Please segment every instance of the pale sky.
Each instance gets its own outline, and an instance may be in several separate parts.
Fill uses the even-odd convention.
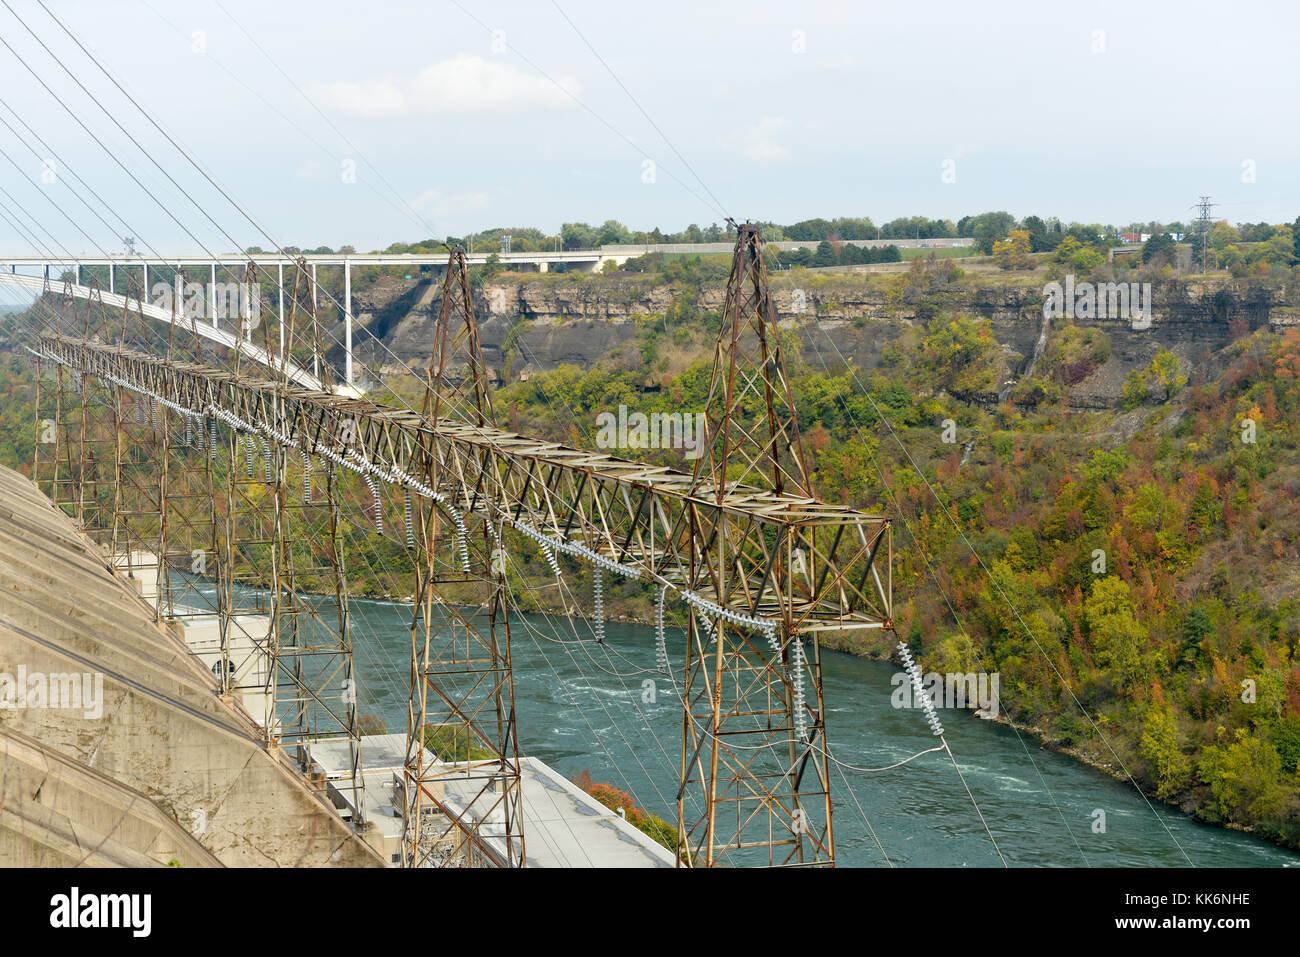
[[[476,0],[263,2],[244,0],[44,0],[50,9],[279,244],[368,248],[496,226],[534,226],[555,232],[564,221],[620,220],[634,228],[674,230],[733,217],[783,222],[841,215],[959,217],[992,209],[1100,223],[1189,219],[1198,194],[1210,194],[1229,221],[1292,221],[1300,212],[1294,47],[1300,15],[1294,3],[1026,3],[634,2]],[[173,222],[5,48],[0,47],[0,96],[49,146],[41,146],[0,107],[21,138],[0,125],[0,176],[0,208],[23,221],[25,212],[73,254],[121,251],[121,218],[145,245],[164,253],[229,248],[273,244],[186,164],[34,0],[4,0],[220,226],[207,221],[76,86],[2,4],[0,35],[185,227]],[[33,243],[0,218],[0,251],[30,251]],[[648,121],[563,16],[569,17],[649,115]],[[73,173],[99,192],[112,214],[92,198]],[[282,76],[240,27],[278,63]]]

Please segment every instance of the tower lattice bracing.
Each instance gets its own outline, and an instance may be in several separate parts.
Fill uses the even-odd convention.
[[[794,600],[808,582],[798,576],[812,557],[794,528],[758,537],[725,509],[710,517],[691,509],[693,538],[709,547],[691,553],[691,589],[712,598],[717,610],[696,610],[689,620],[686,654],[682,759],[678,809],[681,862],[696,866],[739,864],[801,865],[833,862],[834,848],[818,642],[815,633],[805,645]],[[814,501],[781,348],[781,334],[772,305],[757,227],[742,224],[738,231],[705,410],[708,428],[693,474],[692,493],[723,506],[752,499],[755,490]],[[740,619],[720,613],[723,608],[740,610]],[[686,801],[692,789],[701,800]],[[755,588],[753,572],[763,572]]]
[[[464,476],[426,442],[414,448],[415,475],[444,499],[424,498],[417,514],[415,552],[417,575],[411,638],[412,669],[405,782],[407,795],[406,860],[407,866],[524,866],[525,852],[503,548],[500,540],[502,491],[493,469],[479,469],[482,482],[472,489],[462,487]],[[490,386],[482,356],[470,282],[463,251],[452,248],[444,278],[422,417],[433,429],[443,425],[494,428]],[[447,601],[449,588],[461,600]]]

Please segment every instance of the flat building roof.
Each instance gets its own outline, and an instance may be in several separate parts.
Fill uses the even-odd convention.
[[[525,857],[527,867],[674,867],[675,855],[619,815],[594,799],[562,774],[536,757],[521,757],[520,762]],[[384,833],[401,833],[400,809],[394,807],[394,794],[400,803],[400,792],[384,782],[400,781],[406,753],[405,733],[362,736],[361,757],[366,793],[367,819]],[[345,776],[352,760],[346,740],[336,739],[311,743],[311,759],[329,778]],[[454,774],[442,779],[445,804],[456,807],[458,790]],[[482,785],[479,781],[465,784],[462,805],[470,805]],[[494,842],[490,825],[485,836],[490,847]]]

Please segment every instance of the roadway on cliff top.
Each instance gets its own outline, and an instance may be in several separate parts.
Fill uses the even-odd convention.
[[[215,256],[188,254],[153,256],[126,254],[110,256],[79,256],[74,259],[0,254],[0,267],[8,266],[13,273],[20,267],[109,267],[242,266],[251,261],[260,266],[291,266],[301,259],[314,266],[350,266],[401,265],[446,267],[446,251],[440,250],[433,253],[402,254],[390,253],[345,254],[235,253]],[[730,242],[690,244],[607,244],[595,249],[520,252],[491,249],[468,252],[465,258],[469,265],[483,265],[494,254],[502,264],[509,266],[529,266],[544,272],[557,263],[587,271],[599,271],[607,261],[622,266],[627,260],[651,253],[713,255],[730,255],[735,245]],[[974,244],[973,238],[948,238],[944,239],[889,239],[844,241],[846,245],[868,248],[894,245],[899,248],[965,248]],[[815,249],[819,242],[784,240],[767,244],[783,250]]]

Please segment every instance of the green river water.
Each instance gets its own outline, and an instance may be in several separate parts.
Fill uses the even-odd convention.
[[[1141,795],[1135,787],[1039,745],[1032,737],[960,709],[941,711],[951,749],[1004,857],[1012,866],[1300,866],[1300,855],[1244,834],[1205,825]],[[584,770],[633,794],[644,807],[674,821],[681,728],[680,701],[666,677],[656,674],[652,627],[607,623],[604,646],[593,643],[590,622],[530,614],[512,617],[512,654],[520,751],[541,759],[570,777]],[[870,772],[831,768],[837,862],[842,866],[1000,866],[999,858],[948,756],[939,751],[890,771]],[[922,712],[891,706],[893,665],[830,652],[822,660],[830,751],[842,763],[867,768],[887,766],[936,744]],[[410,605],[353,599],[355,664],[361,712],[379,716],[392,732],[406,730]],[[682,632],[669,630],[668,648],[680,681]],[[643,680],[655,680],[655,703],[643,702]],[[1105,833],[1093,831],[1098,809],[1105,812]]]

